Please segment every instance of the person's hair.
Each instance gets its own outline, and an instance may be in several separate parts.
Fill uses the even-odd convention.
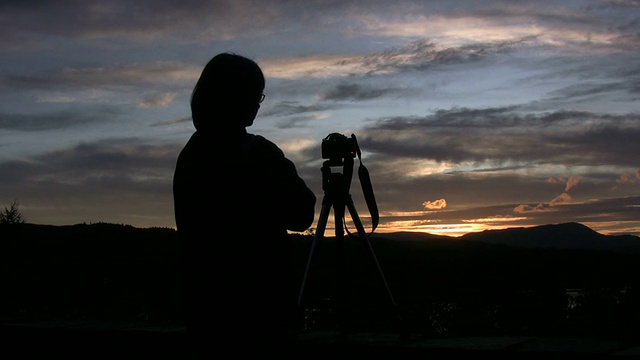
[[[254,113],[249,115],[251,107],[256,107],[256,112],[265,85],[265,79],[262,71],[256,62],[243,56],[231,53],[221,53],[212,58],[205,67],[192,92],[191,103],[192,118],[197,129],[214,127],[219,128],[237,127],[239,125],[245,126],[244,123],[253,121]],[[240,124],[226,123],[220,121],[239,121]]]

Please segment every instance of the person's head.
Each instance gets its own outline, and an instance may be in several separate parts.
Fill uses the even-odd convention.
[[[251,126],[257,114],[263,95],[265,84],[265,79],[261,69],[254,61],[239,55],[228,53],[222,53],[212,58],[205,67],[193,91],[191,98],[191,108],[193,121],[197,130],[205,131],[212,130],[231,130]]]

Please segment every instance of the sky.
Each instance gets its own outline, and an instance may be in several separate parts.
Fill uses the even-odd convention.
[[[174,227],[172,180],[177,155],[193,132],[189,103],[194,84],[207,61],[220,52],[233,52],[255,60],[266,74],[265,100],[250,132],[264,136],[280,146],[317,197],[317,215],[323,199],[321,141],[331,133],[356,136],[372,185],[381,220],[375,232],[416,231],[455,236],[477,231],[578,221],[603,234],[640,234],[640,0],[581,1],[405,1],[165,0],[39,1],[3,0],[0,4],[0,162],[0,209],[17,202],[26,222],[53,225],[105,222],[145,227]],[[358,177],[349,185],[354,205],[367,233],[373,230]],[[226,175],[211,159],[212,174]],[[269,211],[269,203],[246,204]],[[327,232],[335,221],[330,217]]]

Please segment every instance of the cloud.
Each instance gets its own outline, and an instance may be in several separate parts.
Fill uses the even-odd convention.
[[[150,108],[160,108],[168,106],[175,99],[176,93],[163,93],[161,94],[154,94],[142,100],[138,105],[138,107],[147,109]]]
[[[363,15],[361,22],[367,26],[370,32],[380,35],[409,37],[427,34],[454,40],[477,38],[504,39],[513,36],[548,34],[573,39],[579,34],[585,36],[583,31],[586,23],[596,15],[570,5],[560,6],[547,6],[541,3],[535,7],[500,1],[489,1],[481,3],[465,2],[463,7],[454,5],[447,7],[442,4],[412,8],[401,15],[393,12],[385,16],[376,13]]]
[[[115,198],[128,194],[135,199],[135,194],[153,196],[170,196],[171,181],[176,157],[180,150],[180,144],[162,145],[146,145],[138,144],[136,139],[121,139],[94,143],[85,143],[66,149],[51,152],[19,160],[0,162],[0,171],[3,175],[3,185],[0,190],[0,198],[17,197],[25,206],[29,203],[52,202],[51,198],[74,199],[85,204],[92,204],[92,199],[98,195]],[[66,200],[61,200],[59,206],[64,209]],[[118,201],[112,206],[123,206]]]
[[[561,177],[557,177],[559,178],[549,178],[548,177],[547,182],[552,184],[559,183],[565,183],[566,181],[567,180]]]
[[[547,45],[564,46],[572,44],[604,43],[633,32],[628,7],[618,6],[601,6],[567,3],[553,6],[545,2],[534,6],[501,1],[466,2],[436,1],[397,1],[392,3],[381,1],[306,1],[302,4],[297,2],[270,0],[261,1],[258,6],[252,0],[227,0],[211,1],[187,0],[177,3],[167,0],[141,0],[133,3],[123,0],[110,0],[96,4],[67,0],[19,4],[15,1],[3,2],[2,10],[5,15],[0,26],[3,36],[3,45],[20,46],[33,46],[51,38],[65,38],[74,40],[99,41],[128,45],[167,43],[187,44],[245,39],[253,39],[260,34],[271,36],[277,34],[306,39],[309,33],[328,33],[334,37],[348,38],[359,35],[381,39],[414,39],[426,35],[453,44],[484,39],[499,41],[539,35]]]
[[[556,206],[569,202],[572,198],[569,194],[565,193],[562,193],[562,194],[553,199],[549,204],[549,206],[553,207]]]
[[[632,94],[637,93],[637,76],[617,79],[611,83],[611,78],[616,78],[619,76],[614,76],[608,75],[608,83],[586,83],[582,82],[577,84],[570,85],[550,93],[548,100],[551,101],[559,100],[568,101],[587,101],[601,97],[607,94],[617,94],[618,97],[622,93]]]
[[[640,137],[640,114],[607,115],[589,112],[563,111],[540,113],[520,113],[518,107],[499,107],[480,109],[456,108],[436,111],[432,114],[423,116],[397,116],[380,119],[364,128],[360,134],[361,143],[376,153],[391,157],[431,159],[440,162],[485,164],[513,162],[522,165],[539,163],[569,166],[586,166],[606,163],[611,165],[628,166],[638,164],[635,154],[640,153],[640,142],[635,140]]]
[[[329,117],[329,113],[310,113],[308,114],[303,114],[299,115],[287,116],[285,119],[279,120],[275,123],[275,127],[279,129],[287,129],[306,126],[308,123],[325,119]]]
[[[475,41],[470,44],[458,45],[440,48],[435,43],[428,39],[414,40],[403,46],[392,47],[385,50],[364,55],[350,54],[339,55],[329,54],[295,57],[278,57],[261,59],[260,63],[268,77],[284,79],[311,78],[339,78],[357,75],[386,75],[404,72],[425,71],[439,66],[454,65],[473,63],[495,55],[513,52],[525,43],[531,42],[534,38],[523,38],[503,41]]]
[[[522,214],[526,213],[530,213],[547,212],[554,211],[553,207],[569,203],[573,199],[567,192],[574,187],[581,181],[581,177],[570,177],[566,179],[562,177],[558,177],[556,178],[548,178],[546,182],[554,184],[557,183],[565,183],[565,192],[564,192],[549,202],[548,206],[541,204],[534,206],[523,204],[519,205],[513,209],[513,212]]]
[[[611,190],[613,190],[617,189],[620,185],[640,183],[640,169],[637,169],[635,173],[636,174],[626,173],[622,174],[617,180],[617,185]]]
[[[55,95],[51,95],[53,96],[45,96],[40,98],[36,100],[36,102],[41,103],[73,103],[77,101],[77,99],[73,97],[67,96]]]
[[[391,89],[378,89],[365,87],[365,86],[353,83],[345,83],[337,85],[333,88],[321,94],[321,100],[369,100],[378,98],[392,91]]]
[[[260,60],[260,64],[264,72],[266,77],[273,79],[288,79],[336,77],[341,77],[353,72],[357,72],[357,63],[350,64],[346,63],[347,59],[356,58],[352,55],[348,55],[322,54],[323,55],[301,56],[277,57],[264,58]]]
[[[310,113],[316,113],[331,109],[333,108],[329,106],[324,104],[313,103],[306,105],[300,103],[296,101],[282,101],[263,110],[262,108],[260,111],[260,116],[275,116],[282,117],[280,116],[298,115],[303,114],[307,115]]]
[[[549,178],[548,177],[547,182],[552,184],[559,183],[565,183],[565,190],[563,191],[567,192],[578,184],[582,178],[582,177],[577,176],[579,177],[575,177],[563,178],[565,177]]]
[[[36,2],[3,4],[2,10],[5,15],[0,29],[12,39],[19,39],[37,42],[39,34],[43,38],[56,37],[92,41],[119,39],[123,44],[158,43],[162,42],[187,43],[216,40],[227,40],[262,31],[281,24],[282,17],[278,9],[282,7],[267,3],[262,3],[258,6],[250,0],[226,0],[207,2],[195,0],[186,0],[179,3],[163,0],[141,0],[133,3],[123,0],[114,0],[104,1],[99,4],[88,3],[71,0],[62,0],[54,2]]]
[[[103,122],[110,120],[114,117],[122,113],[121,109],[112,105],[98,104],[100,105],[80,106],[46,113],[30,114],[18,114],[12,113],[4,114],[0,114],[0,129],[23,131],[42,131],[68,128],[82,124]]]
[[[581,178],[582,177],[570,177],[567,181],[566,183],[565,192],[567,192],[574,187],[580,182]]]
[[[118,66],[105,67],[65,68],[58,72],[41,74],[19,75],[5,75],[0,78],[0,84],[15,89],[54,89],[58,90],[81,89],[91,89],[107,87],[119,88],[145,84],[187,84],[191,85],[195,83],[201,71],[200,67],[179,62],[159,61],[147,63],[137,63]]]
[[[164,126],[180,124],[185,124],[183,123],[191,124],[192,122],[192,117],[190,116],[185,116],[179,118],[163,121],[158,122],[152,125],[153,126]]]
[[[171,181],[176,156],[180,149],[179,145],[160,145],[156,146],[136,144],[135,139],[122,139],[118,141],[89,143],[20,160],[0,162],[0,171],[3,175],[0,190],[0,203],[17,198],[20,202],[28,222],[66,225],[75,223],[104,221],[147,226],[171,226],[173,219],[171,196]]]
[[[439,200],[431,201],[426,201],[421,205],[423,205],[425,209],[436,209],[438,210],[443,209],[447,207],[447,203],[445,199],[437,199]]]
[[[547,212],[551,212],[555,210],[553,209],[548,207],[543,204],[540,204],[533,206],[525,204],[521,204],[514,208],[513,212],[520,214],[535,213]]]
[[[513,213],[520,214],[539,213],[555,211],[553,208],[557,206],[565,204],[571,202],[571,196],[565,192],[557,196],[548,203],[550,205],[540,204],[533,206],[525,204],[518,205],[513,209]]]
[[[277,119],[270,124],[278,129],[284,129],[301,128],[310,125],[316,124],[330,117],[333,111],[344,106],[337,104],[332,104],[320,103],[313,101],[307,103],[303,103],[293,100],[285,100],[263,106],[260,110],[259,116],[256,122],[264,121],[268,117],[276,117]]]

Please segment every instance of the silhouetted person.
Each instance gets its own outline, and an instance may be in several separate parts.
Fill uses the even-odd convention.
[[[247,133],[245,128],[252,125],[264,96],[265,79],[261,70],[255,62],[239,55],[223,53],[211,59],[204,69],[193,91],[191,101],[192,118],[196,130],[179,155],[175,171],[173,187],[176,222],[178,233],[186,249],[187,291],[187,328],[189,339],[201,339],[214,345],[247,344],[263,341],[270,343],[286,340],[287,333],[296,322],[296,293],[292,270],[292,255],[287,230],[304,231],[313,223],[316,197],[299,176],[294,165],[275,144],[261,136]]]

